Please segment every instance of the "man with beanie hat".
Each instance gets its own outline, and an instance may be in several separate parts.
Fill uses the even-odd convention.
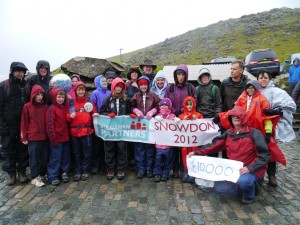
[[[9,176],[7,182],[8,185],[14,185],[16,182],[16,173],[17,171],[21,183],[27,182],[26,167],[29,165],[28,152],[27,146],[20,141],[20,129],[22,109],[25,103],[29,102],[30,88],[25,79],[24,79],[27,68],[22,62],[12,62],[10,68],[9,78],[0,83],[0,134],[2,137],[1,141],[3,161],[2,166],[3,171],[7,172]]]
[[[104,73],[106,74],[105,75],[107,82],[107,88],[110,92],[111,90],[111,86],[113,81],[117,76],[115,72],[113,71],[108,71]]]

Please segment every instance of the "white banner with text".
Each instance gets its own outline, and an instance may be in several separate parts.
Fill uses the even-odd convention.
[[[93,119],[96,136],[97,135],[104,140],[122,140],[127,141],[149,143],[172,146],[185,147],[198,146],[210,143],[216,136],[220,135],[218,125],[214,124],[211,119],[183,120],[177,121],[164,119],[159,121],[154,118],[150,120],[144,119],[133,119],[128,116],[119,116],[112,118],[105,116],[98,116]]]
[[[230,181],[236,183],[240,175],[239,173],[239,169],[243,167],[243,163],[239,161],[232,160],[205,156],[193,156],[188,158],[187,159],[188,174],[193,177],[200,178],[205,180],[214,181]]]

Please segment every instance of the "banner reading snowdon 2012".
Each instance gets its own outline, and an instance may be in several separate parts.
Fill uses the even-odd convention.
[[[183,146],[187,147],[192,146],[200,146],[211,142],[213,138],[219,135],[219,127],[211,121],[213,119],[184,120],[179,121],[171,120],[165,120],[159,121],[154,118],[150,120],[144,119],[133,119],[128,116],[119,116],[112,118],[105,116],[98,116],[93,119],[96,135],[105,140],[111,140],[115,141],[120,140],[135,142],[151,143],[172,146]]]

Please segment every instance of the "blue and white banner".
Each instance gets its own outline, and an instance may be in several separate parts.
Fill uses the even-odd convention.
[[[185,147],[198,146],[210,143],[212,139],[220,134],[218,131],[219,127],[211,121],[213,119],[184,120],[179,121],[162,119],[164,120],[159,121],[154,118],[150,120],[144,119],[133,119],[128,116],[116,116],[114,119],[106,116],[98,116],[93,119],[96,135],[105,140],[122,140],[127,141],[149,143],[172,146]]]

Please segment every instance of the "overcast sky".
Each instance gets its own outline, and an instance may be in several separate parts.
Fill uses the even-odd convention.
[[[0,74],[8,74],[10,63],[14,61],[23,61],[30,71],[35,72],[35,67],[38,60],[43,59],[50,61],[51,70],[55,69],[70,59],[76,56],[84,56],[102,58],[119,55],[121,47],[124,54],[159,42],[197,28],[231,18],[238,18],[244,15],[265,11],[275,8],[287,7],[292,8],[300,8],[300,0],[250,0],[246,1],[230,0],[201,1],[197,0],[153,0],[149,1],[139,0],[0,0]]]

